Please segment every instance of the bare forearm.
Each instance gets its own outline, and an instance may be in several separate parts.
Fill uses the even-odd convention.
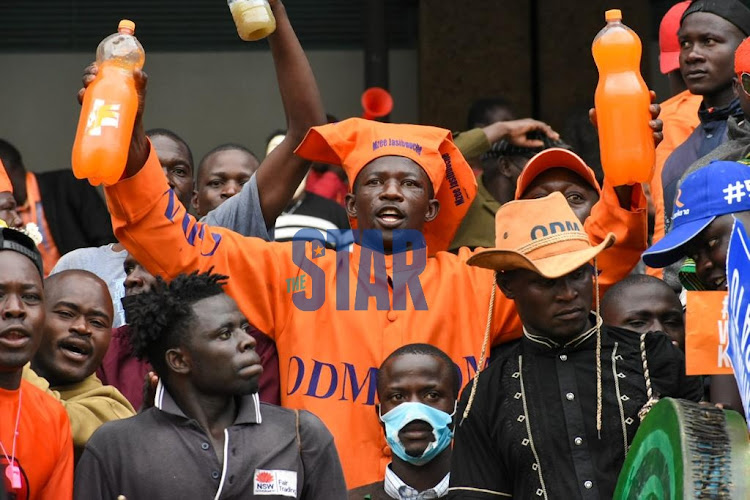
[[[325,114],[316,81],[308,60],[291,25],[282,2],[274,4],[274,14],[277,20],[277,29],[269,38],[269,42],[276,69],[278,85],[287,121],[287,139],[291,138],[299,142],[304,136],[310,127],[325,123]]]
[[[284,140],[263,162],[257,173],[257,180],[263,217],[268,227],[272,227],[276,218],[289,203],[297,187],[307,173],[310,163],[294,155],[294,151],[310,128],[325,123],[325,113],[312,69],[288,19],[284,6],[281,2],[274,2],[273,11],[277,21],[277,30],[268,38],[276,70],[278,83],[287,122],[287,134]]]

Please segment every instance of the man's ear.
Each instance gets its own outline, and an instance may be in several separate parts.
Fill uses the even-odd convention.
[[[508,272],[496,272],[495,277],[497,285],[505,296],[512,301],[515,297],[509,277],[510,277]]]
[[[503,176],[508,179],[512,179],[514,175],[514,167],[508,159],[504,157],[499,157],[497,161],[497,168],[499,173]]]
[[[196,214],[199,210],[198,190],[193,190],[193,194],[191,200],[191,204]]]
[[[741,95],[744,91],[741,80],[737,75],[735,75],[732,80],[733,80],[733,84],[735,92],[737,95]]]
[[[430,222],[436,219],[439,213],[440,209],[440,202],[436,199],[431,199],[428,203],[428,207],[425,216],[425,222]]]
[[[374,406],[376,417],[378,420],[378,422],[385,433],[385,423],[382,422],[380,418],[381,417],[380,410],[381,412],[381,407],[380,403],[378,403]]]
[[[168,367],[173,372],[184,375],[188,374],[191,370],[192,365],[189,353],[178,347],[167,350],[165,354],[165,360]]]
[[[356,195],[353,193],[347,193],[345,197],[345,206],[347,213],[348,217],[355,219],[357,218],[356,201]]]

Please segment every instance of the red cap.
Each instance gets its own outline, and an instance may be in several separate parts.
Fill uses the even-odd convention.
[[[554,168],[564,168],[570,170],[580,176],[596,190],[601,196],[601,189],[597,181],[593,170],[577,155],[570,150],[559,148],[551,148],[540,152],[529,160],[518,178],[515,199],[520,199],[536,177],[548,170]]]
[[[669,9],[661,21],[659,31],[660,61],[660,73],[667,74],[675,70],[679,69],[679,60],[680,46],[677,34],[679,29],[682,16],[692,2],[687,0],[676,4]]]
[[[735,72],[738,76],[744,72],[750,73],[750,38],[745,38],[735,51]]]
[[[13,187],[8,176],[3,163],[0,159],[0,192],[9,192],[13,193]]]

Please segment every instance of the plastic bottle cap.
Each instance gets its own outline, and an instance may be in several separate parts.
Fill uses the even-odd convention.
[[[124,19],[119,22],[118,29],[118,31],[124,29],[134,33],[135,31],[135,23],[132,21],[125,19]]]
[[[621,10],[617,9],[613,9],[611,10],[607,10],[605,13],[605,20],[608,22],[614,21],[618,21],[622,20],[622,14]]]

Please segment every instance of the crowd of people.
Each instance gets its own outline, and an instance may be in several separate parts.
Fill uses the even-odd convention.
[[[661,397],[680,398],[743,411],[734,376],[686,376],[685,291],[727,289],[727,247],[735,226],[750,227],[750,38],[750,9],[738,0],[679,2],[662,19],[660,66],[674,96],[650,108],[657,154],[652,182],[613,186],[604,172],[584,161],[574,145],[542,121],[515,118],[511,104],[500,98],[480,98],[470,110],[466,131],[326,115],[313,72],[280,0],[270,1],[278,25],[269,40],[288,128],[271,133],[262,158],[240,144],[226,143],[213,148],[196,165],[190,146],[172,129],[145,129],[147,75],[138,69],[134,75],[141,102],[122,179],[99,192],[67,170],[38,174],[26,169],[18,149],[0,139],[0,390],[1,499],[280,498],[374,500],[379,499],[612,498],[625,457],[642,420]],[[84,70],[80,101],[99,70],[94,63]]]

